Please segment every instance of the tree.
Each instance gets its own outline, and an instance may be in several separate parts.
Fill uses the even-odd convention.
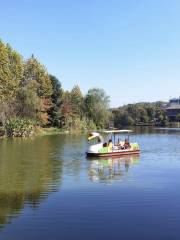
[[[48,73],[46,69],[43,65],[39,63],[37,59],[32,55],[31,58],[26,61],[24,65],[24,78],[23,76],[22,84],[23,86],[29,84],[29,82],[35,81],[37,84],[36,90],[39,97],[44,98],[50,97],[52,93],[52,87],[50,78]]]
[[[1,40],[0,43],[0,100],[6,101],[15,97],[15,94],[19,86],[20,81],[22,77],[23,71],[22,57],[8,45],[5,45]]]
[[[83,111],[83,96],[81,91],[78,85],[75,85],[71,91],[71,102],[72,110],[74,114],[80,116],[78,117],[82,117]]]
[[[129,111],[123,110],[119,110],[119,109],[117,110],[113,110],[112,114],[114,115],[114,123],[115,127],[120,128],[123,126],[130,126],[135,124],[135,122],[133,118],[132,118],[128,112]]]
[[[49,123],[53,126],[59,127],[60,125],[60,107],[62,103],[62,91],[61,84],[58,79],[54,76],[53,75],[49,75],[51,81],[52,89],[52,93],[51,97],[52,105],[48,111],[49,119]]]
[[[51,81],[52,91],[51,98],[53,103],[58,105],[60,101],[61,95],[62,97],[62,90],[60,81],[54,76],[53,75],[49,75],[50,81]]]
[[[64,127],[68,129],[72,127],[71,126],[72,119],[74,116],[72,108],[71,95],[69,91],[64,91],[62,95],[62,103],[60,109],[61,128],[62,127]]]
[[[22,80],[24,68],[23,70],[23,59],[21,55],[14,50],[13,50],[9,44],[6,45],[8,56],[9,68],[11,80],[13,84],[14,90],[15,90],[19,89],[20,81]]]
[[[26,61],[24,65],[24,74],[23,78],[21,82],[21,86],[24,87],[29,85],[33,85],[34,92],[36,93],[39,98],[39,106],[37,114],[37,118],[42,125],[44,125],[48,124],[49,120],[48,116],[48,112],[52,105],[51,100],[51,96],[53,92],[52,90],[52,86],[50,78],[48,73],[45,67],[32,55],[31,58]]]
[[[109,95],[108,97],[103,89],[96,88],[92,88],[94,89],[90,89],[85,97],[85,110],[88,118],[92,120],[93,120],[97,127],[102,128],[103,128],[107,125],[109,118],[109,111],[108,111],[110,99],[109,101]]]
[[[20,88],[17,93],[15,103],[14,103],[16,111],[16,115],[22,117],[26,117],[37,120],[37,114],[39,110],[40,112],[40,99],[37,94],[37,92],[33,89],[36,88],[33,84],[33,82],[30,83],[26,86]]]
[[[14,102],[14,100],[16,96],[23,73],[23,63],[22,58],[16,51],[11,48],[8,44],[6,46],[1,40],[0,43],[0,120],[1,124],[4,124],[6,120],[15,115]]]
[[[165,126],[167,122],[167,117],[164,109],[163,109],[159,107],[158,107],[155,109],[155,113],[156,125],[163,126]]]

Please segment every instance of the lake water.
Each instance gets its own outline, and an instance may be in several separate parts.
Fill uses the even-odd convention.
[[[62,135],[38,137],[34,139],[6,139],[0,141],[0,240],[32,240],[41,239],[46,240],[67,239],[129,239],[157,239],[180,240],[180,131],[176,129],[147,129],[141,131],[137,131],[132,135],[131,140],[136,141],[140,144],[142,151],[140,156],[130,156],[117,159],[99,159],[88,160],[84,154],[87,147],[86,135]]]

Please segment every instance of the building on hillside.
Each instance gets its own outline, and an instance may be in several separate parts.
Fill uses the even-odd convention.
[[[177,119],[177,117],[180,113],[180,97],[178,98],[174,98],[169,100],[169,102],[166,107],[165,110],[166,108],[166,112],[169,119],[169,121],[179,121],[179,119]]]

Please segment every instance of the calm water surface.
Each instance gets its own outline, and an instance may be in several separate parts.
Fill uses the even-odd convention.
[[[117,159],[87,160],[84,154],[87,147],[86,135],[67,135],[47,136],[24,140],[19,139],[9,140],[1,140],[0,145],[0,239],[6,240],[67,239],[140,239],[172,239],[180,239],[180,131],[167,129],[153,130],[153,129],[134,133],[131,139],[140,143],[142,150],[141,156],[130,156]]]

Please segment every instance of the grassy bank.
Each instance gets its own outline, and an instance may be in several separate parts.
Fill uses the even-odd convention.
[[[66,130],[53,127],[45,128],[39,127],[35,127],[33,133],[32,132],[31,136],[41,136],[51,135],[66,134],[70,132]],[[0,127],[0,138],[12,137],[16,137],[14,136],[9,136],[7,135],[5,130],[4,127]],[[23,136],[18,136],[21,137]],[[26,136],[29,137],[30,137],[30,136]],[[25,137],[24,135],[23,137]]]
[[[55,135],[67,133],[70,131],[65,131],[65,130],[53,127],[48,127],[50,128],[36,128],[35,135],[40,136],[53,135]]]

